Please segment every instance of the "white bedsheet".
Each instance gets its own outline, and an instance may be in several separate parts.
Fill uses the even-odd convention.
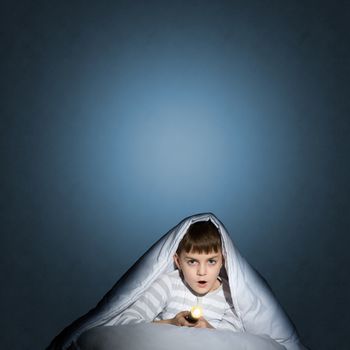
[[[201,350],[285,350],[285,347],[273,340],[268,336],[262,335],[258,336],[245,332],[234,332],[227,330],[203,329],[148,323],[139,323],[139,324],[97,327],[82,334],[75,345],[75,350],[178,350],[182,349]]]

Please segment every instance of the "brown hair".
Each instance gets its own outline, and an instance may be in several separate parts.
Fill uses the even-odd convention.
[[[208,254],[214,251],[216,253],[221,251],[221,237],[218,228],[210,221],[201,221],[192,224],[189,228],[179,244],[178,248],[176,253],[179,255],[182,251],[197,253],[204,253]]]

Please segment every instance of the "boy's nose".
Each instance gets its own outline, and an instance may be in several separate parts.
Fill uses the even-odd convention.
[[[204,265],[199,265],[198,268],[197,273],[199,276],[203,276],[206,275],[206,266]]]

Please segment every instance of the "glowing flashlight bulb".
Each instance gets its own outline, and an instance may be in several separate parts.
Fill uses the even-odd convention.
[[[188,319],[190,322],[194,322],[198,321],[198,320],[202,315],[202,309],[199,305],[191,307],[190,312]]]

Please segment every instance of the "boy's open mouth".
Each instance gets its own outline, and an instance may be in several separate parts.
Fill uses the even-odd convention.
[[[204,285],[208,282],[204,281],[199,281],[197,282],[201,285]]]

